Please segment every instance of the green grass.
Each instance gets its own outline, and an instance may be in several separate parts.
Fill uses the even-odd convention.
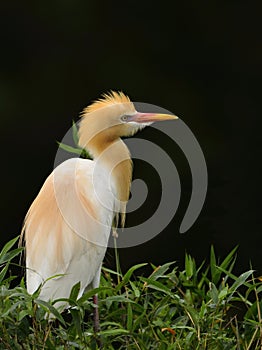
[[[212,246],[209,262],[197,267],[194,260],[190,255],[186,255],[184,270],[180,271],[173,262],[158,266],[151,265],[151,274],[140,276],[139,270],[147,264],[140,264],[132,267],[124,274],[110,270],[103,268],[100,288],[89,292],[77,300],[79,284],[73,287],[69,300],[70,307],[65,313],[59,314],[52,304],[39,300],[39,290],[33,296],[27,293],[23,278],[17,287],[9,287],[13,277],[8,276],[11,260],[22,251],[18,248],[13,249],[18,239],[14,239],[5,245],[0,255],[0,349],[98,349],[97,340],[100,339],[104,345],[104,349],[139,349],[143,350],[154,349],[160,350],[173,349],[206,349],[210,350],[241,349],[262,349],[262,332],[260,295],[262,290],[261,280],[254,278],[252,269],[236,277],[232,272],[236,256],[236,248],[220,263],[217,259]],[[99,334],[94,334],[92,319],[93,307],[92,296],[98,292],[101,330]],[[53,313],[57,318],[51,322],[46,319],[46,313]]]

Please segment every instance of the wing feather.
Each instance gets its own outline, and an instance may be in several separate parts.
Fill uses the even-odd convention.
[[[105,207],[101,206],[101,198],[98,198],[93,185],[92,176],[95,161],[80,159],[71,159],[58,166],[46,180],[38,195],[32,204],[27,214],[24,225],[26,248],[27,278],[27,289],[32,294],[46,279],[62,273],[62,276],[48,280],[41,289],[41,297],[45,300],[64,297],[68,297],[72,286],[79,281],[81,282],[80,295],[95,278],[100,269],[104,256],[112,222],[114,204],[111,199]],[[108,201],[110,189],[106,187],[106,174],[100,173],[100,191],[104,201]]]

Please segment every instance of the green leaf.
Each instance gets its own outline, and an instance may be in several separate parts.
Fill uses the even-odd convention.
[[[114,271],[108,268],[102,267],[102,270],[106,272],[109,272],[111,274],[118,275],[119,276],[123,276],[121,274],[116,271]]]
[[[256,293],[257,295],[262,292],[262,285],[260,285],[260,286],[256,288]]]
[[[24,248],[23,247],[17,248],[11,251],[9,250],[13,247],[20,237],[21,236],[17,236],[5,244],[1,252],[0,253],[0,264],[2,264],[13,259],[16,256],[21,253],[21,252]]]
[[[221,268],[224,269],[228,269],[229,265],[234,257],[236,252],[238,248],[238,246],[236,246],[226,257],[220,265]]]
[[[221,272],[218,270],[216,264],[217,266],[216,258],[213,245],[212,244],[210,251],[210,264],[211,278],[212,282],[216,284],[218,281],[221,275]]]
[[[81,158],[87,159],[91,159],[92,161],[93,158],[89,152],[85,149],[82,149],[81,156],[80,154]]]
[[[190,306],[186,306],[185,310],[187,313],[191,321],[194,325],[195,326],[199,325],[198,324],[198,314],[196,310],[192,307]]]
[[[58,142],[59,147],[64,150],[70,153],[76,154],[80,156],[82,153],[82,149],[80,148],[73,147],[60,142]]]
[[[218,291],[214,283],[210,282],[209,284],[209,288],[210,288],[208,293],[210,296],[212,300],[215,305],[218,303]]]
[[[122,325],[120,323],[112,321],[107,321],[100,323],[101,328],[111,327],[114,326],[118,328],[122,328]]]
[[[229,271],[224,269],[219,266],[218,265],[218,269],[222,271],[226,276],[225,275],[225,279],[229,277],[234,280],[235,280],[235,281],[239,279],[239,277],[237,277]],[[245,281],[243,284],[248,287],[251,288],[254,286],[252,284]],[[251,274],[253,273],[251,272],[255,270],[251,270],[249,271],[248,271],[244,274],[248,273]],[[232,285],[229,290],[229,294],[230,292],[231,294],[232,290],[233,285]]]
[[[199,313],[199,318],[202,319],[205,315],[207,312],[207,307],[204,301],[202,301],[201,307]]]
[[[149,288],[160,291],[172,297],[173,299],[174,295],[170,290],[170,289],[163,284],[157,281],[152,280],[149,278],[141,277],[141,280],[144,282],[146,282],[146,287]]]
[[[190,255],[186,254],[185,257],[185,269],[187,278],[189,279],[193,276],[195,269],[195,263],[193,259],[192,259]]]
[[[0,256],[0,264],[2,264],[6,262],[10,261],[16,256],[20,254],[24,249],[23,247],[19,247],[21,248],[17,248],[11,251],[9,251],[4,254]]]
[[[127,306],[127,328],[130,332],[132,331],[133,319],[133,314],[132,307],[131,303],[128,303]]]
[[[21,237],[19,236],[16,237],[5,244],[0,254],[0,258],[3,254],[4,256],[13,246],[18,240]]]
[[[81,283],[79,282],[77,283],[72,287],[69,298],[70,299],[74,301],[78,301],[77,300],[79,294]]]
[[[230,289],[234,291],[236,291],[240,286],[244,284],[249,277],[249,276],[253,274],[255,270],[248,270],[250,271],[246,271],[246,272],[241,274],[236,280],[233,284]]]
[[[140,297],[140,292],[139,288],[136,287],[135,283],[130,280],[129,281],[129,282],[133,291],[134,291],[135,297],[138,298]]]
[[[77,333],[79,337],[83,337],[82,336],[81,319],[80,312],[75,309],[71,308],[73,309],[70,309],[70,312],[72,316],[74,326],[76,329]]]
[[[215,284],[217,284],[220,278],[221,278],[222,270],[218,268],[214,250],[214,248],[215,247],[211,246],[210,257],[210,265],[212,282]],[[234,256],[238,247],[235,247],[226,257],[223,261],[219,266],[220,268],[225,269],[229,269],[230,273],[232,271],[234,264],[235,261]],[[233,264],[232,262],[233,258],[234,259]],[[228,265],[230,265],[231,263],[231,266]]]
[[[81,304],[85,301],[88,300],[88,299],[96,294],[99,294],[99,292],[107,291],[111,290],[111,287],[97,287],[99,288],[95,288],[84,293],[83,296],[78,299],[78,303]]]
[[[9,262],[8,265],[7,263],[1,271],[0,274],[0,282],[1,284],[7,272],[9,267]]]
[[[147,263],[140,263],[142,264],[138,264],[133,266],[127,271],[122,280],[116,287],[116,292],[118,292],[130,279],[134,271],[142,267],[147,265]]]
[[[262,301],[258,302],[259,301],[255,301],[248,309],[244,317],[246,318],[244,319],[249,319],[249,321],[252,321],[251,318],[255,318],[258,314],[258,311],[259,309],[262,310]]]
[[[68,304],[72,307],[80,305],[77,303],[79,302],[69,298],[58,298],[53,300],[52,301],[52,305],[56,305],[58,303],[62,302],[67,305]]]
[[[228,292],[228,286],[225,287],[219,292],[218,297],[221,301],[223,299],[227,296]]]
[[[15,303],[13,303],[12,302],[11,307],[8,307],[5,312],[1,314],[1,318],[3,319],[7,316],[11,315],[12,317],[12,313],[15,311],[18,311],[15,309],[20,308],[21,304],[21,302],[19,301]]]
[[[45,301],[39,299],[35,299],[34,302],[38,305],[40,306],[49,313],[53,314],[60,322],[61,323],[65,326],[65,322],[63,318],[56,308],[49,303]]]
[[[165,273],[166,273],[170,266],[174,264],[176,262],[170,262],[168,263],[167,263],[161,266],[161,265],[155,268],[155,269],[151,275],[150,274],[150,279],[156,280],[161,277],[166,277]]]
[[[112,302],[123,303],[133,303],[135,302],[130,299],[129,299],[124,295],[117,295],[113,296],[110,296],[105,299],[105,304],[107,308],[107,309],[111,308],[112,304],[114,303]]]
[[[91,155],[89,154],[87,150],[83,148],[83,149],[79,147],[73,147],[60,142],[57,142],[60,148],[66,151],[67,152],[71,153],[76,154],[80,157],[87,159],[93,159]]]
[[[109,330],[102,331],[101,330],[100,335],[109,336],[114,336],[122,334],[128,334],[129,332],[128,330],[122,329],[111,329]]]
[[[23,311],[19,312],[18,317],[19,318],[17,318],[19,322],[26,316],[30,314],[31,313],[27,310],[21,310]]]
[[[73,120],[72,123],[72,134],[74,142],[77,147],[79,147],[79,141],[78,130],[75,122]]]

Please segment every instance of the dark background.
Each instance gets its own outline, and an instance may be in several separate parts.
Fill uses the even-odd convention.
[[[262,65],[261,26],[261,10],[251,2],[247,6],[246,2],[186,1],[174,1],[172,7],[165,2],[158,2],[156,7],[150,2],[109,2],[52,0],[45,2],[1,2],[0,34],[1,38],[0,71],[1,161],[1,245],[19,234],[25,214],[48,174],[53,170],[53,163],[57,148],[56,140],[61,140],[71,124],[72,119],[76,120],[80,111],[92,100],[110,89],[122,90],[134,100],[159,105],[179,115],[196,136],[205,154],[209,176],[209,185],[206,203],[196,223],[186,234],[179,234],[178,229],[190,198],[191,184],[189,169],[183,154],[175,145],[160,137],[159,143],[174,157],[182,182],[182,199],[178,212],[169,226],[154,239],[141,246],[119,251],[124,269],[135,263],[150,261],[157,264],[172,260],[183,263],[185,251],[191,253],[199,262],[207,258],[211,243],[222,258],[235,246],[239,245],[236,273],[248,269],[250,262],[262,274],[261,249],[261,148],[260,133]],[[158,179],[149,168],[135,161],[135,176]],[[153,130],[148,128],[141,135],[158,142]],[[156,191],[156,204],[159,199],[159,190],[149,181],[152,191]],[[112,252],[107,255],[106,263],[110,265],[113,261]]]

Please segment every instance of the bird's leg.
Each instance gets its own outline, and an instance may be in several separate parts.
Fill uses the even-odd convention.
[[[94,311],[94,332],[97,333],[100,331],[99,313],[98,304],[98,296],[96,293],[93,297],[93,302],[95,306]]]
[[[94,311],[94,333],[97,334],[100,330],[99,314],[98,303],[98,296],[96,293],[93,297],[93,302],[95,306]],[[103,348],[103,344],[99,336],[97,339],[96,337],[97,346],[98,344],[99,349],[101,349]]]

